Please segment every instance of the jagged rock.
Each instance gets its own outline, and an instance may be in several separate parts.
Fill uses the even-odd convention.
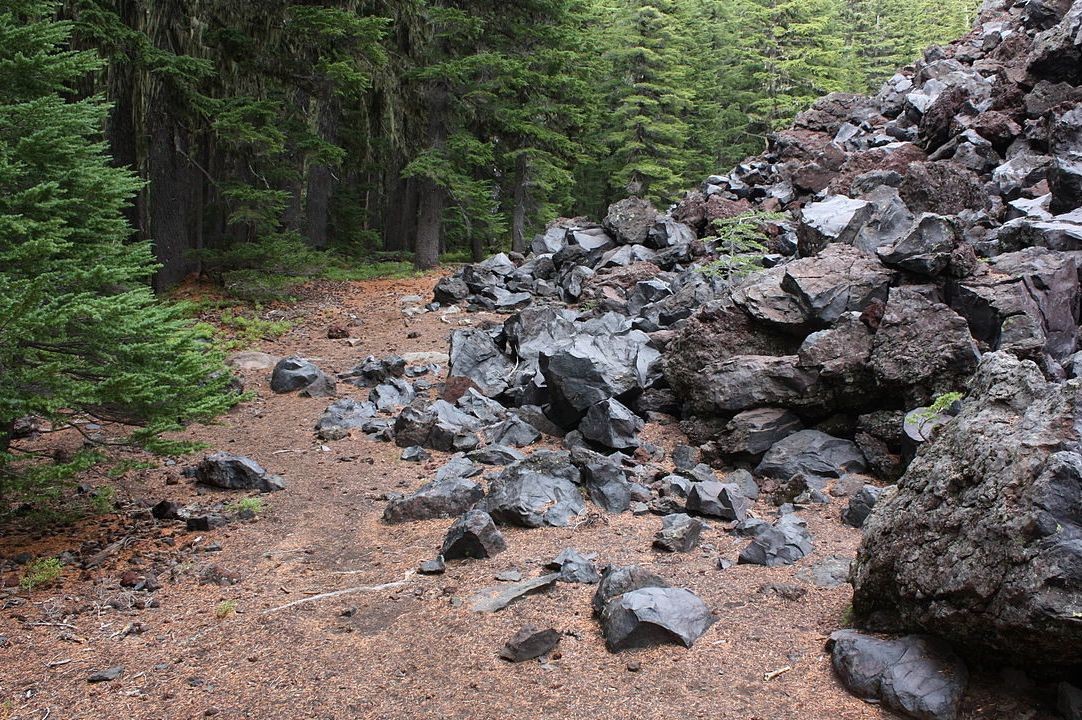
[[[376,386],[369,392],[369,401],[380,411],[389,412],[412,403],[416,396],[416,391],[411,383],[399,378],[392,378],[387,381]]]
[[[592,607],[595,615],[600,615],[610,600],[625,593],[648,587],[669,588],[669,584],[661,577],[637,565],[621,566],[610,566],[605,568],[599,585],[592,599]]]
[[[526,455],[515,448],[502,445],[490,445],[483,448],[469,452],[466,456],[473,462],[489,465],[505,466],[526,459]]]
[[[833,667],[850,692],[868,701],[880,702],[888,708],[922,720],[956,720],[968,679],[968,672],[963,662],[943,643],[927,636],[908,636],[893,640],[882,640],[851,630],[841,630],[832,634],[828,646],[832,654]]]
[[[453,306],[466,299],[470,295],[470,290],[461,277],[453,276],[448,276],[441,279],[436,285],[434,291],[434,301],[443,305]]]
[[[369,356],[361,363],[353,368],[348,372],[339,375],[339,379],[350,384],[360,387],[372,388],[393,378],[401,378],[405,373],[407,363],[404,358],[394,355],[379,359]]]
[[[753,564],[774,567],[793,564],[813,551],[811,538],[807,530],[805,521],[791,514],[782,516],[773,525],[758,532],[750,543],[739,555],[738,562],[742,564]]]
[[[788,266],[779,266],[756,274],[740,285],[732,290],[732,300],[757,322],[768,324],[785,333],[800,334],[809,325],[809,314],[796,295],[782,286]],[[804,262],[815,260],[811,258]]]
[[[882,492],[881,488],[871,485],[864,485],[860,491],[850,498],[848,505],[842,512],[841,519],[847,524],[856,528],[863,527],[865,520],[871,513]]]
[[[1050,132],[1049,148],[1053,159],[1048,175],[1049,187],[1052,193],[1051,212],[1055,214],[1067,213],[1082,207],[1082,108],[1077,107],[1056,118],[1052,125]]]
[[[886,388],[899,388],[926,399],[961,386],[976,366],[979,355],[965,319],[945,305],[931,300],[916,286],[892,287],[885,310],[875,335],[870,365],[878,381]]]
[[[483,394],[493,398],[508,389],[508,380],[515,366],[498,348],[490,335],[482,330],[455,330],[451,335],[449,377],[465,377],[473,381]]]
[[[949,265],[953,252],[960,241],[960,237],[957,228],[950,218],[925,212],[919,219],[908,235],[889,247],[883,247],[878,250],[879,257],[884,264],[918,274],[934,277],[944,272]]]
[[[600,582],[600,576],[593,563],[591,557],[585,557],[574,549],[567,548],[545,567],[559,572],[559,578],[562,582],[586,584],[595,584]]]
[[[318,367],[309,361],[296,356],[285,358],[278,362],[273,371],[270,385],[273,392],[278,393],[286,393],[301,390],[309,390],[312,397],[320,397],[334,394],[335,382],[321,371]]]
[[[864,458],[856,444],[850,441],[833,437],[817,430],[802,430],[775,443],[765,455],[756,470],[757,474],[782,480],[787,480],[797,475],[803,476],[813,487],[822,488],[827,478],[838,478],[850,472],[862,472],[866,467]]]
[[[512,584],[505,584],[480,590],[471,597],[471,610],[475,612],[498,612],[517,600],[535,593],[546,592],[554,587],[559,577],[558,573],[550,574]]]
[[[1051,161],[1050,157],[1032,150],[1029,146],[1025,145],[1006,161],[995,168],[992,173],[992,177],[1002,195],[1015,197],[1025,188],[1035,185],[1047,177]]]
[[[285,482],[281,477],[269,474],[265,469],[252,459],[227,452],[217,452],[205,457],[194,469],[194,475],[197,482],[225,489],[242,490],[258,490],[263,493],[285,489]]]
[[[1023,357],[1034,357],[1044,352],[1056,360],[1063,360],[1074,352],[1078,343],[1078,328],[1082,303],[1078,281],[1077,261],[1073,256],[1040,248],[1029,248],[1023,251],[1001,255],[993,259],[986,273],[948,285],[949,304],[966,319],[973,336],[993,349],[1009,350]]]
[[[385,508],[383,519],[390,523],[398,523],[458,516],[470,509],[484,497],[484,493],[479,485],[462,477],[452,477],[428,483],[411,495],[393,500]]]
[[[376,416],[377,412],[376,406],[370,402],[359,402],[350,398],[343,398],[332,403],[325,411],[315,426],[316,433],[321,439],[329,441],[341,439],[349,435],[350,429],[361,428],[367,420]]]
[[[616,202],[610,206],[603,225],[615,238],[617,242],[623,245],[645,245],[651,230],[657,221],[658,211],[648,201],[637,198],[629,198]]]
[[[1064,666],[1082,661],[1082,627],[1077,620],[1079,594],[1082,589],[1082,554],[1077,506],[1082,469],[1077,432],[1082,382],[1049,383],[1035,364],[1001,351],[984,356],[958,415],[938,430],[936,441],[924,448],[907,470],[894,493],[880,498],[864,526],[864,539],[853,567],[854,611],[859,621],[935,633],[971,652],[991,654],[1005,662]]]
[[[851,244],[862,226],[871,218],[875,208],[871,203],[837,194],[819,202],[809,204],[801,211],[801,221],[798,228],[799,252],[802,257],[808,257],[814,255],[831,243],[842,243]]]
[[[685,514],[681,513],[666,516],[662,518],[662,527],[655,536],[653,547],[669,552],[688,552],[698,545],[703,526],[702,522]]]
[[[673,450],[671,454],[672,461],[676,470],[689,470],[700,464],[700,451],[696,448],[687,445],[679,444]]]
[[[688,512],[729,520],[741,521],[745,519],[751,503],[736,484],[708,481],[693,483],[688,493],[686,505]]]
[[[608,649],[612,652],[628,649],[647,647],[663,644],[681,644],[688,648],[709,629],[716,619],[702,600],[688,590],[675,588],[646,587],[621,594],[609,601],[601,613],[601,622]]]
[[[541,630],[531,625],[527,625],[521,629],[508,641],[500,652],[500,657],[514,663],[522,662],[544,656],[552,652],[558,644],[561,636],[559,632],[554,629]]]
[[[1056,25],[1036,35],[1031,53],[1028,58],[1028,71],[1036,77],[1078,85],[1082,84],[1082,8],[1076,1]]]
[[[612,449],[621,449],[634,448],[639,446],[638,435],[644,427],[644,422],[629,409],[617,400],[610,398],[590,407],[579,425],[579,430],[586,439]]]
[[[725,454],[740,455],[761,455],[777,442],[803,428],[801,420],[792,411],[775,408],[757,408],[739,413],[727,424],[724,431],[716,440],[717,449]]]
[[[455,450],[467,451],[475,449],[479,443],[476,433],[481,429],[481,423],[474,417],[443,400],[438,400],[428,406],[422,407],[412,406],[405,408],[394,421],[394,441],[400,447],[420,446],[447,452]]]
[[[632,498],[631,486],[622,467],[614,459],[580,447],[572,452],[572,460],[580,470],[583,483],[591,500],[605,511],[612,513],[621,513],[629,508]]]
[[[795,261],[785,266],[781,287],[796,299],[807,318],[821,325],[828,325],[837,321],[843,313],[850,311],[862,311],[872,302],[886,300],[894,274],[855,248],[843,245],[835,245],[823,249],[814,257]]]
[[[505,445],[517,447],[526,447],[538,441],[541,437],[541,432],[535,427],[526,422],[516,415],[513,415],[495,425],[485,429],[484,433],[488,442],[497,445]]]
[[[1082,720],[1082,690],[1066,682],[1062,682],[1058,684],[1057,699],[1057,709],[1064,720]]]
[[[952,161],[910,163],[899,193],[907,207],[914,212],[921,213],[927,212],[953,216],[966,210],[978,210],[984,207],[987,197],[980,179],[970,170]]]
[[[431,454],[426,451],[425,449],[418,446],[412,446],[404,449],[400,456],[400,460],[411,462],[422,462],[431,459]]]
[[[506,549],[506,543],[502,535],[496,527],[491,516],[482,510],[469,510],[450,527],[443,543],[441,554],[446,560],[471,558],[480,559],[491,557]]]
[[[182,519],[182,515],[183,507],[177,503],[167,500],[163,500],[151,507],[151,514],[153,518],[160,520],[173,520]]]
[[[570,462],[567,452],[538,451],[525,460],[507,466],[490,486],[485,506],[495,519],[502,523],[533,527],[545,525],[561,527],[569,524],[571,515],[581,515],[586,509],[576,484],[581,481],[580,471]]]
[[[446,569],[445,558],[441,555],[436,556],[438,557],[419,563],[418,572],[423,575],[436,575],[443,574]]]
[[[723,361],[710,364],[701,368],[689,394],[685,397],[693,411],[706,413],[738,413],[748,409],[766,406],[799,406],[814,395],[818,378],[816,373],[798,368],[799,358],[795,355],[777,357],[767,356],[739,355]]]

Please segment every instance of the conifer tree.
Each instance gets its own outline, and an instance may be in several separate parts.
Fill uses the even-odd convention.
[[[206,349],[175,307],[156,302],[146,282],[155,268],[148,244],[128,242],[132,232],[122,212],[140,185],[130,172],[110,167],[100,135],[107,108],[98,97],[71,101],[74,85],[102,64],[94,53],[65,50],[71,27],[53,20],[57,4],[43,0],[8,0],[0,11],[0,463],[0,492],[11,492],[19,457],[11,443],[15,420],[34,414],[63,423],[73,413],[146,426],[147,435],[189,418],[211,416],[232,404],[224,389],[230,379],[216,354]]]

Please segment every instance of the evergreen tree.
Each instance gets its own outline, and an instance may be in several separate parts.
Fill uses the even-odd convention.
[[[146,282],[155,268],[148,244],[127,242],[132,232],[123,213],[140,184],[128,171],[110,167],[100,135],[107,108],[98,97],[70,101],[75,85],[102,64],[93,53],[65,50],[71,26],[53,20],[56,4],[45,0],[9,0],[0,11],[0,319],[0,492],[11,492],[19,455],[10,444],[16,419],[35,414],[62,424],[73,413],[146,426],[146,434],[174,426],[179,420],[216,414],[232,403],[225,391],[229,378],[217,355],[208,351],[182,318],[178,308],[156,302]]]

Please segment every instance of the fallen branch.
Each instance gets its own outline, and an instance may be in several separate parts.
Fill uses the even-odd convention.
[[[793,668],[790,666],[785,666],[776,670],[765,673],[763,677],[764,681],[770,681],[780,676],[781,675],[791,671]]]
[[[261,614],[265,615],[300,605],[349,594],[367,592],[375,592],[392,589],[404,586],[409,583],[415,571],[409,570],[402,580],[378,585],[360,586],[352,587],[334,591],[322,593],[290,602],[280,606],[264,610]]]

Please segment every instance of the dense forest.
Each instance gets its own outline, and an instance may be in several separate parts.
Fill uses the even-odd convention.
[[[134,169],[145,182],[129,218],[142,237],[154,241],[160,289],[197,270],[242,294],[267,281],[268,273],[302,273],[322,261],[312,250],[327,249],[353,259],[384,253],[428,268],[443,251],[478,256],[492,247],[524,247],[525,238],[557,215],[600,215],[613,200],[637,193],[663,205],[706,175],[764,147],[766,135],[819,95],[831,91],[869,91],[928,45],[962,35],[977,9],[971,0],[536,0],[511,3],[434,0],[344,0],[317,2],[207,0],[152,3],[141,0],[67,0],[60,15],[72,21],[74,47],[99,53],[107,63],[86,77],[81,92],[102,94],[112,105],[104,132],[116,164]]]

